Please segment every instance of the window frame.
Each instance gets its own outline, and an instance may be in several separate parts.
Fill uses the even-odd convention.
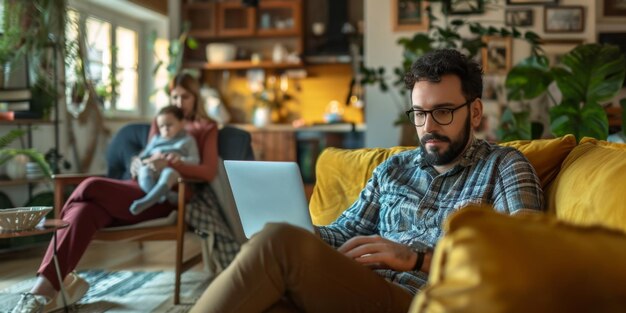
[[[91,3],[80,1],[69,1],[68,10],[72,9],[77,11],[80,15],[80,21],[81,27],[84,27],[87,18],[91,17],[111,24],[111,30],[109,37],[112,43],[115,44],[117,35],[116,31],[118,27],[124,27],[137,33],[137,103],[136,110],[130,111],[118,110],[113,103],[111,108],[103,111],[106,118],[139,118],[144,116],[148,103],[149,91],[153,83],[146,79],[142,79],[152,64],[151,59],[145,57],[148,53],[147,48],[144,42],[147,37],[147,30],[149,23],[139,18],[128,15]],[[117,56],[112,50],[111,69],[117,75],[118,71],[117,64]]]

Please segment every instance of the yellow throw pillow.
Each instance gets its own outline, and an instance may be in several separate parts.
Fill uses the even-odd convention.
[[[394,147],[389,149],[381,148],[344,149],[330,148],[324,149],[317,160],[316,169],[316,182],[309,206],[310,214],[315,225],[327,225],[334,221],[338,216],[354,202],[370,177],[375,167],[392,155],[404,151],[415,149],[415,147]]]
[[[562,137],[551,139],[522,140],[501,143],[498,145],[516,148],[522,152],[533,166],[541,182],[542,187],[546,188],[549,184],[558,174],[561,164],[565,158],[576,145],[576,138],[572,135],[567,135]]]
[[[554,214],[560,219],[582,225],[601,225],[611,228],[626,231],[626,144],[613,143],[589,138],[583,138],[578,146],[572,150],[563,163],[562,168],[552,185],[547,192],[548,206],[548,211]]]
[[[626,236],[622,233],[598,227],[584,227],[565,224],[548,215],[537,214],[532,216],[513,217],[497,213],[490,209],[471,207],[453,213],[447,221],[448,230],[435,249],[428,285],[415,297],[409,313],[458,312],[505,313],[524,312],[542,313],[567,312],[626,312],[626,244]]]

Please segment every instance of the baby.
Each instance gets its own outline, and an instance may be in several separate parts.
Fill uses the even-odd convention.
[[[171,187],[175,184],[181,175],[171,167],[164,167],[159,173],[152,166],[150,161],[161,158],[170,158],[173,156],[178,156],[181,162],[195,164],[199,164],[199,154],[197,144],[194,138],[186,133],[184,126],[183,111],[179,108],[175,106],[168,106],[161,109],[156,116],[156,122],[158,127],[159,133],[152,138],[144,150],[139,156],[143,164],[139,169],[137,175],[138,183],[140,187],[146,194],[144,197],[134,201],[131,205],[129,211],[136,216],[153,205],[169,199],[170,202],[175,203],[177,194],[170,191]]]

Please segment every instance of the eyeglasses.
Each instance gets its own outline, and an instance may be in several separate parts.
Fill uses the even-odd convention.
[[[410,122],[419,127],[423,126],[425,124],[428,114],[430,114],[435,122],[443,126],[451,124],[453,121],[453,113],[457,110],[472,103],[476,99],[472,99],[454,108],[440,108],[432,110],[413,109],[406,111],[407,116]]]

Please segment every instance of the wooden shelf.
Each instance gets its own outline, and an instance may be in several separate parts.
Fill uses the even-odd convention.
[[[42,183],[51,181],[47,178],[40,178],[38,179],[25,179],[5,180],[0,180],[0,187],[6,186],[10,186],[25,185],[31,183]]]
[[[303,63],[285,63],[287,62],[279,63],[275,63],[271,61],[262,61],[258,63],[253,63],[250,61],[232,61],[229,62],[213,64],[205,62],[188,62],[184,63],[184,68],[196,68],[208,70],[235,70],[258,69],[282,69],[299,68],[303,67]]]
[[[55,121],[40,119],[16,119],[14,120],[0,120],[0,125],[31,125],[36,124],[45,125],[45,124],[49,125],[53,125]]]

